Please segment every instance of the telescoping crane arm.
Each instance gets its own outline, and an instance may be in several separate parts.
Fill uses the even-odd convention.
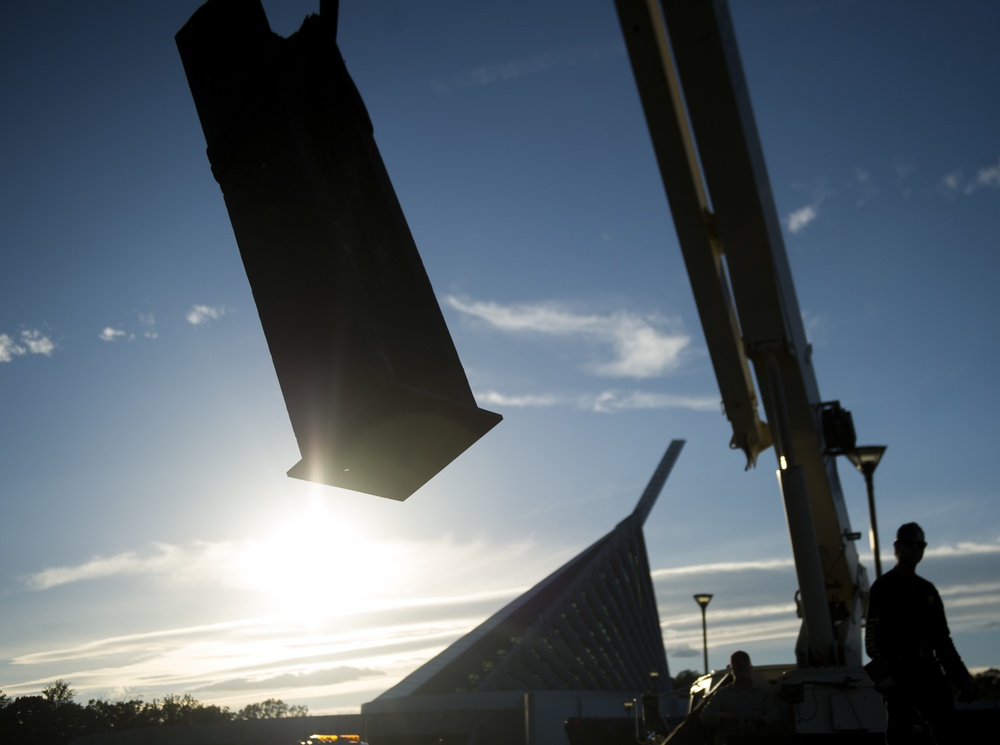
[[[617,10],[724,405],[734,431],[731,447],[743,449],[751,467],[762,450],[773,444],[799,584],[803,622],[796,651],[799,666],[860,665],[862,602],[867,593],[866,572],[859,564],[833,456],[840,444],[824,440],[823,409],[801,316],[727,6],[724,0],[688,0],[681,2],[650,0],[616,0]],[[757,394],[748,363],[753,365],[767,421],[759,419]]]

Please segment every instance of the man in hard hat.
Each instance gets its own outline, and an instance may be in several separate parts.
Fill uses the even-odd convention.
[[[927,737],[939,745],[953,743],[955,712],[952,685],[960,690],[959,700],[970,701],[975,697],[975,684],[952,642],[941,599],[934,585],[916,574],[915,569],[923,557],[927,543],[922,529],[917,523],[906,523],[898,529],[894,546],[896,565],[871,585],[865,637],[866,650],[872,661],[865,667],[877,690],[883,694],[887,717],[886,742],[891,745],[914,742],[916,738]]]

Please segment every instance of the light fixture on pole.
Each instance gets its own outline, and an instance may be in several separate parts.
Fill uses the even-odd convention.
[[[705,675],[709,672],[708,663],[707,629],[706,612],[707,607],[714,595],[703,593],[694,595],[694,599],[701,608],[702,615],[703,637],[704,671]]]
[[[852,463],[864,476],[866,484],[870,519],[870,543],[874,559],[876,578],[882,575],[874,496],[873,477],[874,471],[888,446],[877,446],[858,446],[852,451],[848,451],[846,455]]]

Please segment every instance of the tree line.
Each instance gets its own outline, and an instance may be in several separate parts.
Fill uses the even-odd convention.
[[[76,693],[66,681],[58,680],[42,689],[41,695],[9,697],[0,690],[0,742],[4,745],[64,745],[74,738],[106,732],[145,727],[308,716],[308,706],[291,705],[274,698],[248,705],[237,711],[224,707],[202,703],[189,695],[169,695],[148,703],[140,698],[114,701],[91,699],[85,706],[74,701]]]
[[[253,720],[308,716],[308,706],[290,705],[278,699],[269,698],[262,702],[250,704],[237,711],[224,707],[202,703],[189,695],[170,695],[146,703],[141,698],[113,701],[92,698],[85,706],[74,701],[76,693],[66,681],[58,680],[42,689],[41,695],[8,697],[0,690],[0,744],[5,745],[65,745],[72,739],[87,735],[145,727]],[[980,700],[1000,700],[1000,669],[992,668],[975,675]],[[685,694],[689,686],[700,674],[692,670],[682,670],[674,676],[675,692]]]

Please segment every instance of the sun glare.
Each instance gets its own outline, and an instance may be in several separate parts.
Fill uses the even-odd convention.
[[[307,510],[275,527],[268,535],[248,547],[242,572],[244,585],[267,599],[266,613],[309,621],[367,610],[399,575],[391,546],[371,540],[353,522],[331,512],[320,503],[313,503]]]

